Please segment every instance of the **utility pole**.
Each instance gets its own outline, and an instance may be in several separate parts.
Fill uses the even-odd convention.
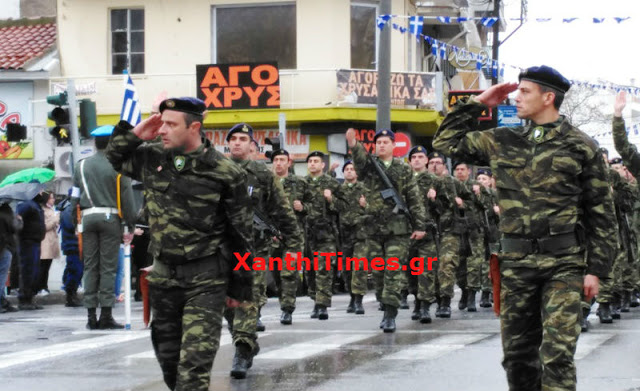
[[[74,164],[80,160],[80,142],[77,123],[77,105],[75,83],[74,79],[69,79],[67,82],[67,89],[69,109],[70,125],[71,140],[73,161]]]
[[[500,42],[499,39],[499,33],[501,20],[500,19],[500,0],[494,0],[494,5],[493,16],[499,19],[497,21],[493,26],[492,58],[494,62],[498,63]],[[492,70],[492,85],[498,84],[498,73],[493,74],[493,67]]]
[[[380,31],[379,44],[377,55],[377,65],[378,75],[377,88],[378,92],[377,99],[377,109],[376,130],[387,129],[391,129],[390,116],[390,59],[391,55],[390,50],[391,30],[391,26],[387,26]],[[391,0],[381,0],[380,5],[380,15],[391,15]]]

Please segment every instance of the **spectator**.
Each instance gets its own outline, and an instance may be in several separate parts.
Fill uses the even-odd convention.
[[[32,299],[37,291],[37,282],[40,257],[40,245],[45,236],[44,214],[41,205],[43,198],[42,193],[35,196],[33,200],[25,201],[17,205],[16,213],[22,218],[23,226],[19,234],[20,272],[20,279],[19,306],[19,310],[35,310],[43,308]]]
[[[72,210],[70,201],[67,199],[58,206],[61,211],[60,227],[61,225],[62,247],[62,251],[66,258],[66,263],[63,275],[63,283],[66,294],[66,301],[65,306],[70,307],[79,307],[83,306],[77,295],[78,288],[81,282],[83,274],[83,263],[80,258],[78,240],[73,222]],[[72,193],[69,190],[69,195]]]
[[[17,309],[11,305],[5,296],[5,284],[7,280],[12,259],[12,254],[15,248],[14,233],[15,235],[14,215],[11,207],[6,203],[0,204],[0,290],[0,313],[17,311]]]
[[[37,283],[37,289],[40,295],[48,295],[49,291],[48,284],[49,272],[53,259],[60,258],[60,249],[58,233],[57,232],[59,227],[60,217],[59,213],[54,208],[55,199],[54,194],[44,192],[42,199],[46,201],[42,205],[43,209],[46,234],[41,244],[40,264],[39,275]]]

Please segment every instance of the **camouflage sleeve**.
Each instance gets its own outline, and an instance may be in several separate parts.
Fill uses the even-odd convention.
[[[127,225],[131,228],[135,225],[138,212],[135,207],[135,202],[130,178],[123,175],[121,178],[121,202],[123,218]]]
[[[587,250],[587,273],[598,276],[600,278],[606,278],[609,272],[616,253],[615,244],[610,239],[617,237],[615,212],[611,190],[608,180],[607,169],[603,160],[599,153],[595,153],[593,157],[585,163],[581,175],[583,212],[582,218]]]
[[[329,189],[331,190],[332,194],[332,202],[329,203],[329,210],[335,214],[339,214],[341,210],[343,210],[348,207],[348,203],[345,198],[340,187],[340,183],[334,178],[331,178]]]
[[[267,210],[266,212],[271,220],[274,221],[284,236],[288,252],[303,252],[303,241],[302,234],[298,228],[296,217],[287,197],[278,179],[274,175],[269,194],[270,199],[266,201]]]
[[[354,166],[359,179],[362,180],[370,168],[369,166],[370,164],[369,155],[362,144],[360,142],[356,142],[356,144],[351,150]]]
[[[448,114],[439,128],[432,143],[434,149],[448,156],[453,159],[467,162],[471,164],[488,166],[491,157],[494,153],[495,145],[493,133],[491,130],[485,131],[473,131],[477,126],[477,119],[486,107],[471,98],[467,104],[458,104],[451,113]]]
[[[424,206],[424,199],[421,195],[415,177],[412,173],[411,169],[407,166],[405,171],[406,183],[405,187],[403,189],[403,194],[412,217],[412,231],[422,231],[426,230],[426,212]]]
[[[144,153],[138,150],[143,141],[132,132],[133,127],[127,121],[121,121],[115,126],[106,151],[106,157],[111,163],[115,170],[131,178],[141,181],[141,176],[144,159]]]
[[[625,165],[637,179],[640,174],[640,154],[639,154],[636,146],[629,142],[625,127],[625,121],[620,117],[613,117],[613,128],[612,130],[615,148],[622,158]]]

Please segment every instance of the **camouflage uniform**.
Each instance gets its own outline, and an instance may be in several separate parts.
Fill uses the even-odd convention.
[[[485,263],[481,273],[481,288],[483,292],[492,292],[492,285],[489,276],[489,263],[490,255],[499,252],[499,232],[498,228],[499,222],[499,215],[495,213],[494,208],[498,203],[497,192],[492,188],[486,190],[488,195],[485,199],[485,249]]]
[[[368,248],[367,243],[366,224],[364,224],[365,214],[365,209],[360,205],[359,201],[362,194],[366,198],[368,194],[368,190],[362,182],[359,181],[353,184],[345,182],[341,184],[341,191],[344,202],[343,208],[339,212],[342,248],[341,249],[343,261],[343,276],[348,292],[352,294],[362,295],[366,294],[367,288],[367,273],[352,273],[355,268],[355,262],[353,262],[347,267],[346,257],[353,257],[355,253],[362,254]]]
[[[376,164],[381,164],[390,180],[394,185],[400,196],[404,198],[412,216],[411,220],[406,215],[393,213],[394,205],[383,200],[380,191],[385,189],[383,182],[379,177],[364,147],[358,142],[352,149],[353,160],[359,180],[369,189],[366,211],[367,215],[365,220],[369,237],[367,254],[356,253],[355,257],[371,260],[376,257],[382,257],[386,262],[391,258],[397,258],[400,264],[406,267],[410,241],[410,237],[413,231],[426,231],[424,204],[411,169],[408,165],[400,160],[395,159],[387,166],[376,157],[372,158]],[[373,272],[376,292],[376,296],[383,304],[397,309],[400,305],[402,287],[407,285],[405,270],[393,270],[385,264],[383,270]],[[367,273],[360,269],[357,273]]]
[[[251,198],[253,209],[259,211],[263,218],[280,230],[283,235],[286,251],[295,254],[302,250],[303,245],[301,232],[299,231],[293,211],[279,182],[264,163],[248,160],[232,160],[245,171],[247,178],[248,192]],[[247,344],[255,355],[259,350],[256,329],[260,308],[266,304],[266,270],[260,270],[260,266],[255,264],[255,257],[259,257],[265,260],[269,266],[269,257],[273,240],[272,234],[268,231],[261,231],[254,226],[253,234],[254,252],[254,265],[252,301],[250,305],[236,307],[225,311],[225,317],[231,326],[234,345],[241,343]],[[282,270],[287,269],[282,257]]]
[[[227,295],[243,301],[251,298],[252,273],[243,269],[231,272],[235,264],[231,251],[251,252],[252,220],[251,201],[247,192],[246,177],[242,169],[214,149],[207,139],[196,151],[185,153],[175,150],[164,150],[161,143],[145,143],[132,132],[129,124],[122,120],[115,128],[107,150],[107,157],[116,170],[142,182],[145,186],[146,212],[149,217],[150,237],[149,251],[154,257],[153,269],[148,278],[150,285],[150,298],[153,305],[152,342],[167,385],[172,390],[179,391],[208,390],[211,369],[219,344],[223,310]]]
[[[471,99],[469,103],[458,105],[443,121],[433,142],[433,148],[454,158],[480,165],[490,165],[497,181],[499,203],[502,213],[500,217],[501,245],[501,325],[504,356],[503,363],[511,390],[576,390],[576,372],[573,358],[580,329],[580,300],[585,272],[603,279],[608,275],[616,248],[610,239],[615,236],[614,210],[604,162],[593,140],[572,125],[562,116],[555,122],[542,126],[530,125],[473,132],[480,114],[487,107]]]
[[[326,173],[314,178],[310,176],[305,177],[309,191],[312,195],[312,200],[302,205],[306,212],[308,246],[314,256],[318,258],[318,268],[315,272],[315,284],[309,284],[309,296],[314,300],[316,305],[330,307],[333,290],[333,271],[336,261],[336,256],[332,256],[330,267],[326,266],[326,258],[321,253],[337,253],[336,238],[337,229],[336,220],[340,202],[340,186],[337,180]],[[332,202],[328,202],[324,196],[324,189],[332,190]]]

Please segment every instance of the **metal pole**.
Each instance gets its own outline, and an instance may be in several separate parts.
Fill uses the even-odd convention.
[[[377,101],[377,113],[376,130],[387,129],[391,129],[390,112],[390,78],[391,36],[391,26],[386,26],[380,32],[379,47],[377,53],[378,76],[377,87],[378,92]],[[389,15],[392,13],[391,4],[391,0],[381,0],[380,7],[380,15]]]
[[[70,126],[71,140],[73,161],[74,163],[78,162],[80,158],[80,154],[79,150],[80,142],[77,123],[78,119],[77,112],[77,105],[76,96],[75,83],[74,79],[69,79],[67,83],[67,97],[69,109]]]
[[[499,49],[500,43],[499,39],[500,19],[493,25],[493,31],[492,54],[492,58],[497,64],[499,57]],[[500,0],[494,0],[494,9],[493,13],[494,17],[499,18],[500,16]],[[492,85],[498,84],[498,76],[497,71],[494,76],[493,70],[492,66]]]
[[[123,264],[124,270],[124,289],[125,319],[125,329],[130,331],[131,327],[131,244],[129,243],[124,245],[124,260]],[[128,232],[128,227],[125,226],[124,233],[127,234]]]
[[[280,113],[279,116],[279,136],[281,144],[281,148],[286,150],[286,142],[287,138],[286,132],[287,134],[286,125],[286,114],[284,113]]]

